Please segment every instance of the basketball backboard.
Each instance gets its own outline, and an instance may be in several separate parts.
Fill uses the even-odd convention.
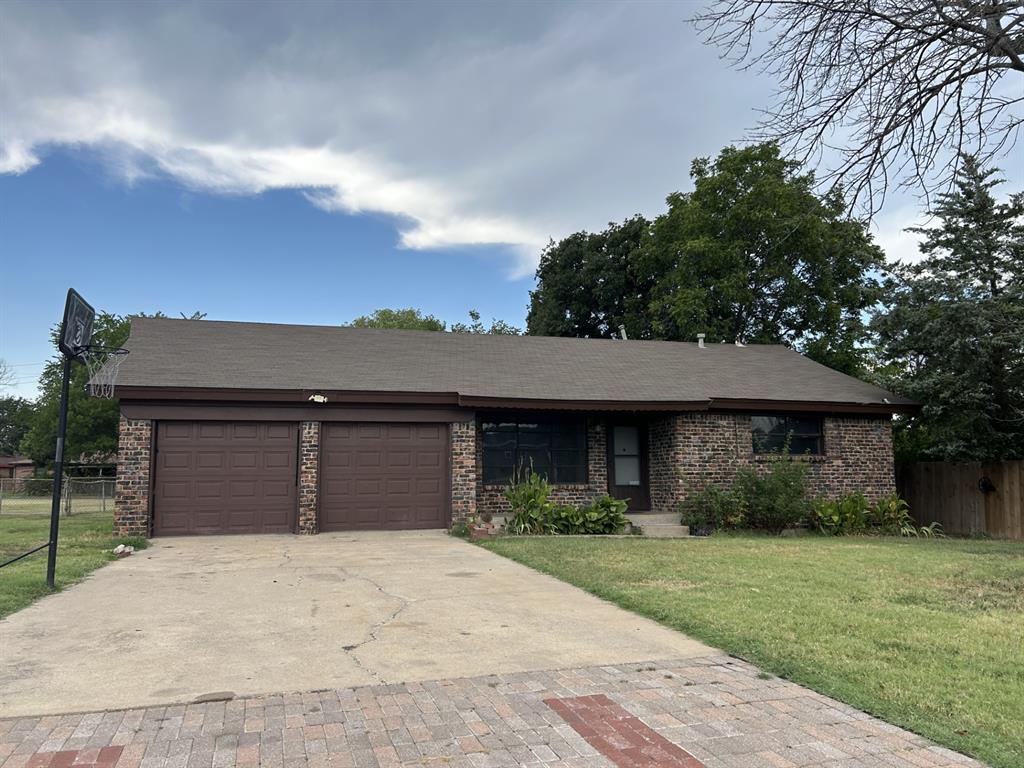
[[[61,326],[58,344],[60,351],[72,359],[77,360],[83,360],[83,354],[91,342],[95,310],[73,289],[69,289],[67,296],[63,320]]]

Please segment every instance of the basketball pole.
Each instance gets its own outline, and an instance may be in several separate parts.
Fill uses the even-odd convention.
[[[47,584],[51,589],[55,587],[55,574],[63,475],[63,463],[68,411],[69,388],[71,369],[71,357],[65,353],[63,357],[63,372],[61,396],[59,408],[58,426],[54,467],[54,481],[52,495],[51,513],[47,568]]]

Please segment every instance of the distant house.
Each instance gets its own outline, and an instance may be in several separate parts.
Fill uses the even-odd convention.
[[[17,479],[32,476],[34,471],[34,464],[31,459],[23,456],[15,455],[0,455],[0,479]]]
[[[759,465],[785,445],[807,463],[814,492],[836,495],[860,490],[874,499],[894,491],[892,413],[915,409],[912,402],[816,363],[782,346],[602,340],[135,318],[117,389],[121,413],[116,523],[121,533],[177,534],[442,528],[481,512],[504,512],[503,487],[518,470],[530,467],[549,478],[558,504],[579,504],[607,493],[627,500],[632,513],[675,513],[682,498],[708,485],[728,482],[741,467]]]

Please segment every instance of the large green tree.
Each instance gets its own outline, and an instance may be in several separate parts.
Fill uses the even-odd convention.
[[[88,372],[85,366],[79,363],[73,363],[69,391],[68,423],[65,450],[66,461],[76,462],[81,457],[116,453],[119,415],[118,401],[93,397],[87,392]],[[54,457],[62,375],[62,358],[57,356],[46,364],[40,378],[40,393],[30,427],[21,442],[20,450],[39,465],[51,465]],[[93,339],[95,344],[111,347],[123,346],[129,334],[130,323],[128,318],[100,312],[95,318]],[[55,347],[58,331],[55,327],[52,335]]]
[[[9,396],[0,398],[0,454],[14,454],[18,453],[21,441],[30,428],[35,406],[31,401],[18,397]]]
[[[539,335],[609,338],[618,334],[618,325],[624,325],[630,338],[650,338],[654,336],[648,311],[653,278],[639,271],[638,262],[640,248],[651,224],[640,214],[619,224],[613,223],[600,233],[578,232],[545,247],[537,271],[538,286],[532,293],[527,321],[528,333]]]
[[[693,192],[670,194],[667,211],[648,224],[638,216],[597,235],[579,233],[549,247],[542,256],[536,290],[532,293],[528,332],[541,335],[611,336],[622,323],[630,337],[693,341],[702,332],[709,342],[784,343],[842,371],[859,372],[864,357],[860,346],[866,334],[862,313],[877,300],[879,286],[874,276],[885,260],[881,250],[874,245],[864,223],[849,217],[840,191],[816,195],[813,175],[781,156],[778,146],[768,143],[743,148],[727,147],[715,159],[699,158],[692,163]]]
[[[897,448],[901,459],[990,460],[1024,457],[1024,194],[1012,194],[1006,202],[998,202],[992,190],[1002,183],[998,170],[983,168],[973,156],[964,156],[953,190],[940,196],[930,212],[937,221],[936,227],[911,229],[923,237],[921,262],[896,264],[886,285],[884,304],[875,314],[871,324],[877,335],[877,352],[888,386],[922,403],[921,414],[901,422],[897,434]]]

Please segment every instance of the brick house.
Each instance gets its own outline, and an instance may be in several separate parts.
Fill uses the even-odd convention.
[[[32,460],[26,457],[17,455],[0,455],[0,479],[7,479],[22,480],[33,476],[35,468]]]
[[[121,413],[116,519],[119,532],[159,535],[439,528],[483,511],[503,512],[502,488],[517,468],[530,466],[550,478],[557,501],[578,504],[607,493],[626,500],[635,514],[675,512],[683,497],[707,485],[728,482],[739,467],[762,464],[784,444],[809,465],[812,485],[822,495],[859,490],[874,498],[894,490],[891,416],[914,403],[811,361],[785,347],[475,335],[410,331],[136,318],[117,387]]]

